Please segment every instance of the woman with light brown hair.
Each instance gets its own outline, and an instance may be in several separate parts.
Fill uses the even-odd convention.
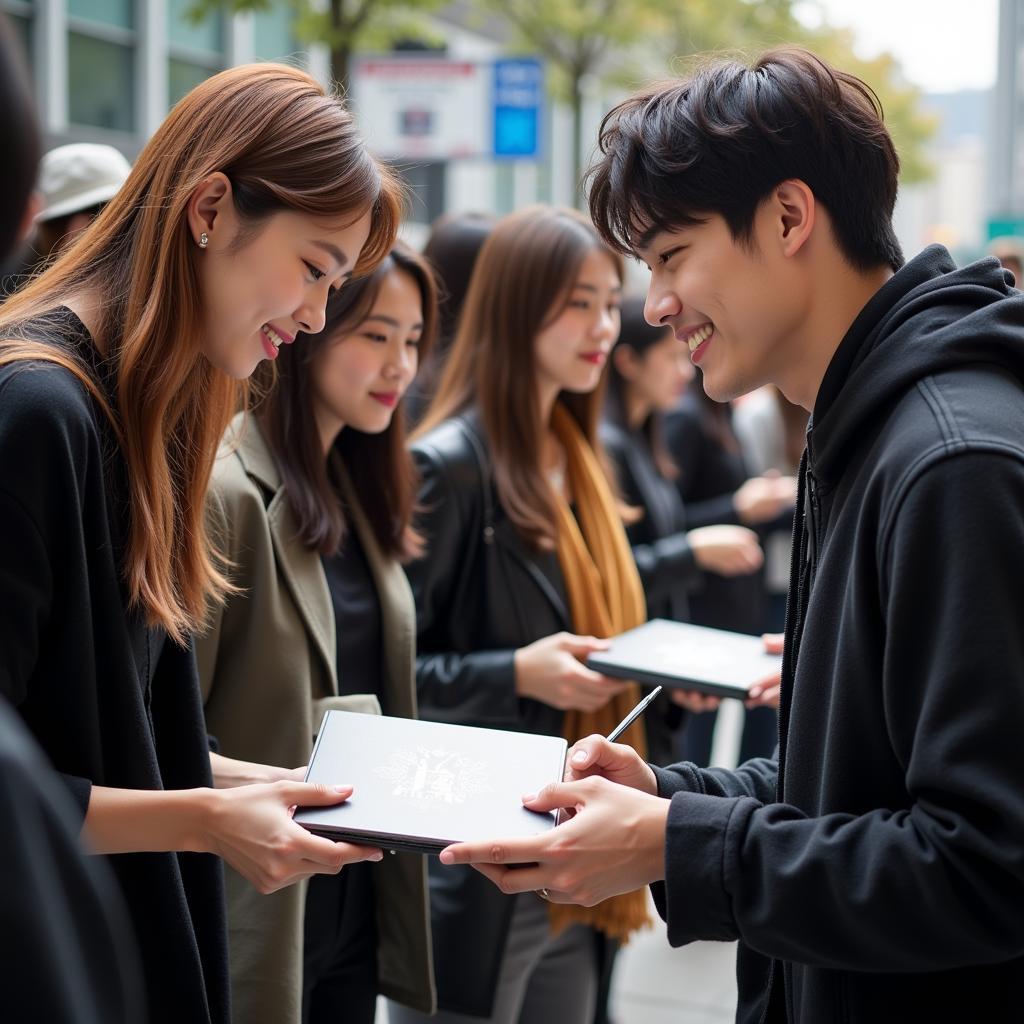
[[[208,606],[232,591],[204,525],[203,501],[218,441],[244,395],[243,379],[300,331],[320,330],[329,291],[379,262],[393,243],[402,191],[366,151],[346,109],[305,73],[282,65],[231,68],[197,87],[177,105],[144,149],[125,184],[92,225],[50,268],[0,307],[0,692],[14,704],[78,802],[84,837],[96,853],[107,854],[133,915],[153,1021],[226,1022],[230,1019],[221,867],[218,854],[264,892],[380,853],[311,837],[290,819],[293,804],[339,802],[350,792],[304,785],[295,771],[234,761],[209,751],[190,635],[202,626]]]
[[[604,367],[619,331],[622,261],[600,241],[591,225],[577,212],[536,206],[500,220],[483,246],[472,277],[456,339],[433,403],[415,436],[413,452],[424,481],[419,500],[426,555],[406,567],[418,606],[417,683],[421,717],[486,727],[565,735],[569,739],[610,730],[635,702],[636,686],[613,681],[585,667],[586,656],[607,646],[603,639],[645,621],[644,597],[597,435]],[[597,1004],[600,968],[610,942],[627,936],[646,921],[646,894],[631,894],[587,910],[549,907],[535,894],[506,898],[473,870],[446,868],[433,859],[429,865],[439,1020],[447,1024],[482,1018],[502,1024],[589,1024]],[[400,1007],[391,1007],[393,1024],[423,1019]],[[625,739],[643,747],[641,728],[632,728]]]

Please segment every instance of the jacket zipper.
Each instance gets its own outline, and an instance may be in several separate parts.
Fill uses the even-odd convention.
[[[809,452],[804,450],[798,474],[799,485],[794,522],[794,549],[791,561],[789,592],[791,599],[787,604],[786,624],[783,654],[783,692],[791,692],[802,635],[809,589],[813,580],[818,550],[818,531],[819,507],[816,482],[810,467]],[[784,788],[785,742],[788,725],[788,700],[779,716],[779,748],[776,799],[782,801]],[[772,992],[775,982],[777,961],[772,958],[765,993],[765,1004],[760,1019],[760,1024],[766,1024],[772,1001]],[[783,1003],[788,1017],[788,999],[783,991]]]

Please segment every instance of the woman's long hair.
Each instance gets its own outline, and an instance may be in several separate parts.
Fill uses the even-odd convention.
[[[414,436],[420,436],[444,420],[476,404],[488,439],[498,497],[507,515],[526,540],[537,548],[551,548],[555,540],[556,496],[538,463],[545,427],[540,421],[535,341],[539,332],[563,312],[586,256],[594,250],[606,253],[623,279],[622,259],[602,242],[590,222],[575,210],[535,206],[502,218],[488,237],[476,263],[454,344],[435,397]],[[561,392],[557,400],[567,408],[608,471],[597,435],[604,382],[588,394]]]
[[[643,316],[644,298],[639,296],[627,296],[622,303],[621,321],[622,325],[617,346],[627,346],[640,358],[653,346],[665,340],[667,327],[649,325]],[[645,438],[655,465],[661,476],[669,480],[675,480],[680,472],[666,446],[663,435],[663,414],[657,410],[651,410],[639,428]],[[627,396],[630,383],[618,370],[613,357],[609,366],[605,412],[609,420],[625,430],[630,429],[627,419]]]
[[[187,205],[195,189],[214,171],[229,177],[243,230],[256,229],[273,212],[291,210],[314,216],[355,219],[368,209],[372,214],[371,233],[355,270],[370,271],[391,248],[401,214],[403,191],[392,175],[369,156],[344,104],[303,71],[285,65],[263,64],[232,68],[209,79],[184,96],[144,148],[124,185],[96,220],[56,262],[0,307],[0,365],[29,359],[57,363],[76,375],[109,415],[128,464],[130,524],[123,565],[130,603],[179,643],[202,625],[210,596],[219,600],[232,589],[210,544],[204,522],[204,498],[219,439],[244,397],[245,387],[212,366],[200,353],[201,315],[195,245],[187,225]],[[98,296],[99,334],[116,369],[116,389],[109,403],[87,368],[65,349],[24,338],[19,325],[43,318],[72,295],[84,292]]]
[[[437,331],[437,289],[431,269],[423,258],[398,242],[372,274],[340,288],[327,305],[325,329],[315,335],[299,334],[294,346],[283,346],[275,365],[276,386],[270,388],[257,413],[266,441],[276,457],[286,492],[299,525],[299,538],[310,548],[327,555],[336,553],[347,528],[336,480],[332,482],[313,413],[312,376],[318,355],[341,336],[354,332],[372,311],[385,278],[390,273],[406,273],[417,286],[422,306],[423,326],[419,347],[420,360],[428,355]],[[422,552],[422,540],[410,525],[418,482],[407,444],[402,401],[384,432],[372,434],[345,427],[333,448],[339,456],[383,552],[404,561]]]

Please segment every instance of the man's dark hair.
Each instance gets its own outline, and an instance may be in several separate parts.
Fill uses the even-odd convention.
[[[715,213],[723,216],[735,240],[750,241],[756,209],[783,180],[801,179],[829,214],[839,248],[852,266],[866,271],[885,264],[897,270],[905,261],[891,224],[900,165],[875,92],[855,76],[833,69],[806,50],[788,49],[765,53],[750,67],[734,60],[720,60],[703,67],[686,79],[649,88],[618,105],[604,117],[599,140],[600,156],[588,171],[590,211],[596,226],[609,245],[627,254],[637,251],[657,232],[699,223]]]

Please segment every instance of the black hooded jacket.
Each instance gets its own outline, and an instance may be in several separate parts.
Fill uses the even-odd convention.
[[[740,940],[738,1021],[749,1022],[1020,1021],[1024,1015],[1024,583],[1024,299],[993,259],[957,271],[945,250],[933,246],[903,268],[866,304],[827,369],[814,409],[802,471],[786,634],[778,761],[751,761],[734,772],[677,765],[657,772],[662,795],[672,796],[666,843],[666,883],[654,889],[675,945],[698,939]]]

